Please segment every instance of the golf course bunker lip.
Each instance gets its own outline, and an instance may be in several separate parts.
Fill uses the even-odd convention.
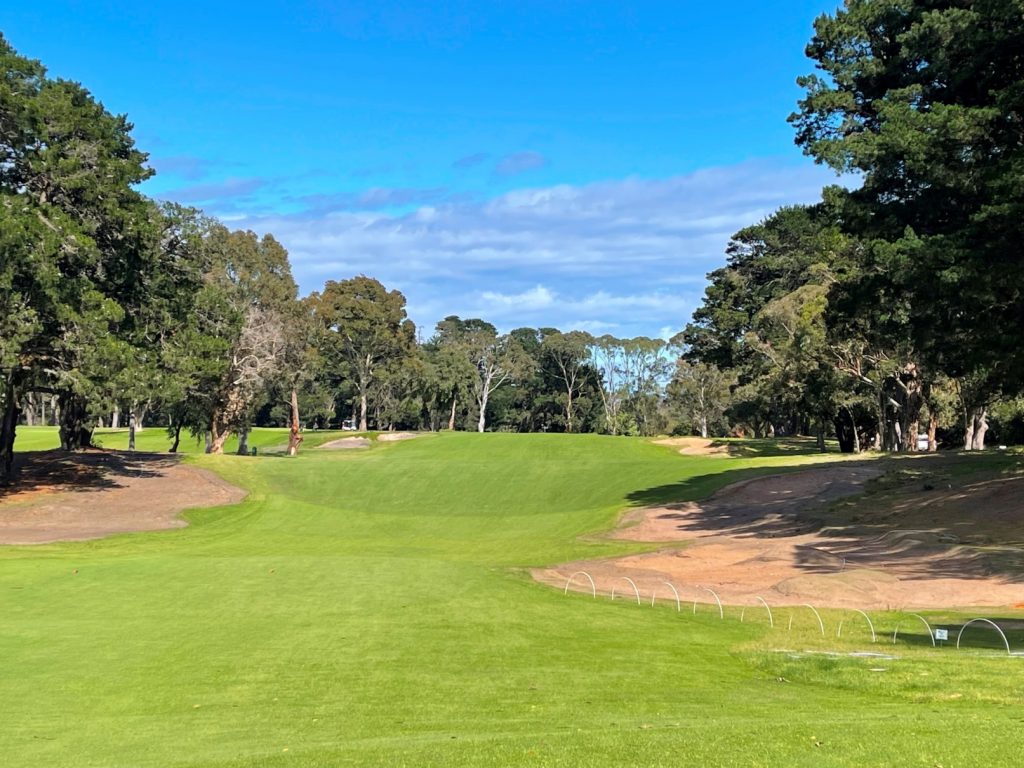
[[[418,433],[408,432],[387,432],[378,435],[377,440],[383,442],[395,442],[409,440],[419,437]]]
[[[656,445],[676,448],[680,455],[689,456],[708,456],[727,457],[731,455],[728,445],[710,438],[690,437],[672,437],[651,441]]]
[[[759,597],[774,606],[810,603],[817,606],[869,610],[898,610],[1015,605],[1024,598],[1024,581],[992,565],[990,552],[965,546],[920,525],[926,511],[945,523],[962,520],[966,509],[986,505],[989,497],[965,496],[961,488],[934,492],[911,510],[917,524],[905,530],[892,521],[887,508],[866,522],[846,516],[845,505],[829,507],[832,502],[862,493],[866,482],[885,473],[887,466],[881,463],[842,462],[800,471],[751,479],[728,486],[706,499],[629,511],[611,537],[633,541],[673,543],[671,548],[610,559],[572,562],[532,572],[537,580],[563,589],[572,573],[586,571],[606,596],[627,575],[637,584],[644,599],[669,597],[666,581],[678,589],[682,602],[709,602],[703,587],[712,587],[726,604],[755,606]],[[979,483],[977,493],[1001,494],[1002,511],[990,513],[996,523],[1022,503],[1007,484]],[[590,592],[590,584],[577,580],[571,588]],[[916,505],[920,496],[909,495]]]
[[[365,449],[370,447],[371,441],[365,437],[345,437],[325,443],[318,448],[321,450],[342,450]]]
[[[116,534],[181,528],[188,524],[179,514],[188,509],[236,504],[247,496],[247,492],[226,482],[211,472],[181,463],[179,458],[171,455],[92,450],[79,453],[44,452],[19,456],[20,471],[18,483],[0,495],[0,545],[25,545],[97,539]]]

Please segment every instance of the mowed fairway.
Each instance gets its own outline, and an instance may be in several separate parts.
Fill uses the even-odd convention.
[[[628,550],[622,542],[584,542],[577,537],[610,526],[631,493],[654,489],[695,498],[739,477],[735,470],[800,461],[790,457],[733,460],[686,457],[639,440],[590,436],[453,434],[341,453],[306,451],[298,458],[195,457],[195,462],[252,491],[241,506],[188,513],[190,528],[83,543],[0,549],[0,764],[11,766],[148,766],[531,765],[547,766],[678,765],[746,766],[913,765],[1016,765],[1022,709],[973,697],[915,702],[893,690],[829,685],[826,679],[780,681],[736,650],[766,631],[760,626],[572,595],[534,583],[522,568]],[[1000,659],[1001,669],[1022,676],[1021,659]]]

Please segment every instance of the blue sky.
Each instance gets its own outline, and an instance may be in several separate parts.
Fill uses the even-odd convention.
[[[446,314],[483,317],[506,329],[521,325],[571,327],[618,335],[664,335],[681,328],[699,303],[706,272],[722,263],[728,235],[785,203],[811,202],[833,176],[801,155],[785,120],[800,94],[794,79],[812,68],[802,54],[817,14],[833,11],[839,0],[740,0],[731,3],[522,0],[518,2],[321,2],[179,3],[39,2],[4,9],[0,29],[21,53],[42,60],[54,75],[81,81],[113,112],[127,113],[158,175],[144,186],[147,194],[199,206],[234,226],[272,232],[288,247],[302,292],[318,289],[324,281],[368,273],[408,296],[410,314],[426,334]]]

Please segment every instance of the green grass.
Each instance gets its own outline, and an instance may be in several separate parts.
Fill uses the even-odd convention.
[[[83,543],[0,549],[0,743],[3,764],[15,766],[640,766],[1018,765],[1022,660],[981,649],[959,653],[902,643],[888,673],[871,672],[864,659],[776,651],[872,649],[862,628],[823,642],[807,615],[773,631],[751,612],[741,624],[733,607],[723,622],[706,607],[693,614],[571,594],[532,583],[523,567],[627,550],[625,544],[579,538],[610,525],[623,506],[671,496],[696,498],[749,473],[816,459],[789,455],[736,459],[686,457],[635,439],[588,436],[459,434],[431,436],[361,452],[304,452],[298,459],[195,456],[189,459],[252,491],[239,506],[189,512],[190,528]],[[36,434],[21,431],[18,446],[35,445]],[[840,614],[825,613],[831,634]]]
[[[36,451],[57,449],[60,444],[57,427],[19,427],[16,434],[16,450],[21,451]],[[285,428],[257,428],[250,433],[249,446],[257,448],[258,452],[283,452],[287,446],[289,430]],[[136,450],[146,452],[163,452],[168,450],[173,442],[164,427],[152,426],[136,433]],[[94,430],[94,442],[100,447],[119,450],[128,450],[129,433],[127,428],[115,429],[106,428]],[[352,432],[329,431],[304,432],[304,447],[315,447],[331,440],[361,434]],[[179,453],[203,453],[205,447],[202,440],[183,433],[179,447]],[[225,444],[225,453],[237,453],[238,441],[233,435]]]

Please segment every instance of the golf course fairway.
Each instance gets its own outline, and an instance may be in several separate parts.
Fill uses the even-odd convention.
[[[782,455],[738,459],[689,457],[639,439],[580,435],[442,434],[355,451],[331,452],[305,447],[299,457],[192,456],[190,461],[249,491],[248,499],[236,506],[189,511],[187,528],[83,542],[0,548],[0,764],[8,766],[498,766],[942,766],[1019,764],[1024,658],[898,647],[903,666],[841,656],[802,665],[773,651],[816,643],[800,629],[772,640],[766,624],[619,601],[562,592],[531,580],[528,567],[641,550],[641,545],[583,537],[609,528],[632,498],[698,498],[759,468],[763,471],[814,458]],[[49,447],[27,430],[25,446]],[[281,443],[277,434],[253,444]]]

